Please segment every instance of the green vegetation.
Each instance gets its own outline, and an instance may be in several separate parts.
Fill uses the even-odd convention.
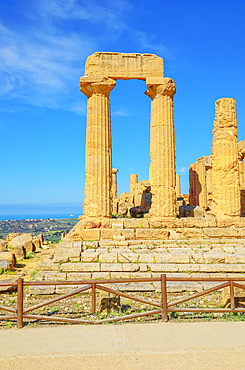
[[[61,239],[63,231],[67,234],[71,229],[78,221],[77,217],[72,219],[51,219],[43,220],[45,219],[18,220],[4,221],[0,221],[0,239],[6,239],[6,236],[11,233],[28,233],[33,236],[43,234],[45,241],[51,241],[54,243],[58,243]],[[11,250],[11,246],[8,245],[8,249]]]

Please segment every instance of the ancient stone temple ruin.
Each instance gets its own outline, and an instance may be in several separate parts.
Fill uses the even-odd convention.
[[[65,280],[107,278],[156,277],[163,273],[177,273],[181,276],[200,276],[203,272],[211,277],[218,272],[238,275],[245,272],[245,248],[243,242],[245,235],[245,218],[240,216],[245,214],[245,185],[243,171],[243,161],[245,154],[245,140],[238,143],[237,134],[236,101],[230,97],[216,100],[213,134],[212,154],[198,159],[196,163],[190,164],[190,194],[181,194],[180,177],[175,171],[175,141],[173,100],[175,93],[175,82],[170,78],[163,76],[163,58],[150,54],[96,53],[88,57],[85,68],[85,76],[81,77],[80,88],[87,98],[86,169],[84,215],[79,217],[80,220],[46,260],[40,264],[36,280],[44,279]],[[150,135],[150,158],[149,179],[138,181],[137,174],[130,174],[130,193],[117,194],[117,172],[121,170],[112,166],[110,103],[109,96],[118,79],[137,79],[146,81],[146,94],[151,100]],[[189,287],[185,285],[184,290],[201,290],[205,287],[193,282]],[[47,294],[58,292],[55,286],[49,285]],[[148,290],[157,290],[159,287],[148,284]],[[38,293],[42,292],[43,287],[38,287]],[[129,285],[124,289],[130,291]],[[178,293],[183,288],[177,288]]]
[[[150,151],[151,162],[149,180],[151,184],[152,202],[150,215],[160,217],[176,217],[175,146],[173,99],[175,92],[175,85],[173,79],[163,77],[163,60],[155,55],[147,54],[95,53],[87,59],[85,70],[85,76],[81,78],[80,83],[81,91],[88,97],[87,114],[86,159],[85,170],[86,168],[84,215],[90,217],[112,217],[113,204],[111,134],[110,105],[109,97],[111,90],[115,87],[117,79],[137,79],[146,81],[147,95],[151,98]]]

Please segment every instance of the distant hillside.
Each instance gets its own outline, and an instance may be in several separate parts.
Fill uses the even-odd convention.
[[[78,222],[78,218],[72,219],[38,219],[18,220],[4,221],[0,221],[0,239],[6,239],[6,236],[11,233],[29,233],[33,235],[37,235],[41,233],[44,235],[44,239],[48,241],[52,240],[54,242],[58,242],[61,238],[61,234],[64,232],[68,233],[73,226]]]

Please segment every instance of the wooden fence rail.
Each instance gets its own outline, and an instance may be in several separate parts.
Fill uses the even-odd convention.
[[[220,277],[213,278],[205,277],[194,278],[168,277],[164,273],[158,278],[120,279],[105,279],[89,281],[85,280],[81,281],[45,281],[35,282],[25,281],[20,277],[17,282],[9,283],[0,282],[0,286],[17,286],[17,308],[0,305],[0,310],[14,313],[11,315],[0,315],[0,321],[6,320],[17,321],[17,328],[23,328],[23,319],[43,320],[47,321],[71,323],[96,324],[101,324],[105,322],[113,322],[121,320],[129,320],[150,315],[161,314],[162,321],[165,322],[169,321],[168,312],[185,312],[202,313],[206,312],[225,313],[245,312],[245,308],[235,308],[234,287],[245,289],[245,285],[239,283],[245,281],[245,277],[230,278]],[[39,315],[29,314],[30,312],[80,293],[90,290],[92,291],[91,298],[91,312],[96,314],[96,289],[149,305],[155,307],[155,310],[141,312],[134,314],[129,314],[121,316],[94,321],[82,319],[76,319],[60,317],[52,317],[45,315]],[[78,285],[82,285],[78,289],[24,309],[23,307],[24,293],[23,286],[47,286],[49,285],[61,286]],[[161,302],[149,301],[124,292],[118,291],[107,286],[103,286],[103,284],[138,283],[137,282],[145,283],[154,282],[160,282],[161,290]],[[229,286],[230,288],[230,298],[231,308],[196,308],[188,307],[184,308],[178,307],[173,307],[188,301],[208,294]],[[167,281],[176,282],[223,282],[223,283],[195,294],[192,294],[168,303],[167,298]]]

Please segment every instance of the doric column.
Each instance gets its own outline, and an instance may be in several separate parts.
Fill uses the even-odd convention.
[[[175,93],[175,84],[173,80],[169,78],[152,78],[150,77],[146,79],[147,86],[147,90],[146,94],[152,99],[151,106],[151,118],[150,141],[150,157],[151,161],[150,166],[150,177],[152,196],[152,203],[150,211],[151,216],[162,217],[176,217],[176,196],[175,151],[174,115],[173,101],[173,97]]]
[[[134,190],[135,186],[138,182],[138,175],[136,174],[131,174],[130,177],[130,193]]]
[[[207,207],[207,195],[206,176],[206,172],[205,163],[200,162],[196,162],[196,163],[190,165],[189,174],[189,183],[190,187],[189,191],[190,199],[190,205],[193,206],[199,206],[205,209],[206,211]]]
[[[180,178],[180,174],[176,174],[176,196],[177,198],[181,196],[181,187]]]
[[[112,193],[113,209],[113,214],[117,214],[117,175],[118,169],[114,168],[112,168]]]
[[[240,216],[241,210],[239,175],[238,155],[237,134],[236,100],[229,98],[224,98],[216,101],[215,106],[215,117],[213,133],[212,162],[212,212],[216,217],[221,218]]]
[[[243,160],[242,158],[238,158],[239,172],[240,186],[243,186],[244,181],[243,168]]]
[[[109,94],[115,85],[115,80],[101,76],[96,77],[81,77],[80,84],[80,90],[88,97],[87,108],[87,120],[86,143],[86,158],[85,169],[86,173],[85,182],[85,186],[84,215],[91,217],[112,217],[112,192],[111,188],[112,182],[112,169],[111,146],[111,131]]]

